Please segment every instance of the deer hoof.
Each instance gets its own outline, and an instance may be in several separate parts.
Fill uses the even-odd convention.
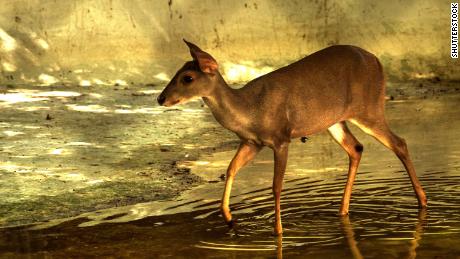
[[[235,228],[236,226],[236,220],[232,219],[231,220],[227,222],[228,227],[231,229]]]

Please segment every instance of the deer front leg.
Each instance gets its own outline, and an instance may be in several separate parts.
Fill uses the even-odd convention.
[[[283,182],[284,175],[286,167],[288,155],[288,144],[283,144],[280,146],[274,148],[274,161],[275,159],[274,168],[273,189],[273,193],[275,201],[275,224],[274,235],[281,235],[283,231],[282,229],[281,218],[280,199]]]
[[[226,175],[226,182],[221,204],[221,210],[224,220],[231,228],[233,224],[232,218],[229,207],[229,203],[231,190],[234,178],[238,170],[244,166],[254,158],[256,154],[260,151],[261,147],[256,145],[244,142],[241,142],[236,154],[230,163]]]

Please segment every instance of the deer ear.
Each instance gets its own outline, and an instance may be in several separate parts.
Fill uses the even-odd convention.
[[[183,39],[189,48],[191,56],[193,57],[194,61],[197,61],[202,72],[211,73],[213,73],[218,70],[218,65],[216,60],[209,54],[203,51],[197,46],[194,44]]]

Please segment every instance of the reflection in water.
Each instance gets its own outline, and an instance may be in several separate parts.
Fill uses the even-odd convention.
[[[276,237],[276,243],[277,257],[278,259],[282,259],[283,257],[283,249],[282,251],[283,245],[283,240],[282,235],[280,235]]]
[[[420,243],[422,238],[424,225],[426,221],[426,217],[427,211],[425,207],[419,211],[417,223],[413,232],[413,237],[410,241],[410,245],[408,247],[408,255],[406,258],[412,259],[416,258],[417,253],[416,250]],[[353,258],[358,259],[366,258],[362,254],[358,246],[358,242],[356,240],[355,235],[352,224],[348,215],[341,218],[343,231]]]
[[[418,221],[416,225],[414,233],[413,240],[410,241],[411,245],[410,246],[409,254],[408,258],[412,259],[416,258],[417,252],[416,254],[416,250],[419,245],[420,244],[423,233],[424,223],[425,225],[427,211],[426,208],[419,211]]]
[[[353,258],[360,259],[364,258],[361,253],[357,245],[357,243],[355,237],[354,231],[350,222],[349,216],[347,215],[342,217],[341,218],[343,231],[347,241],[350,251],[352,252]]]

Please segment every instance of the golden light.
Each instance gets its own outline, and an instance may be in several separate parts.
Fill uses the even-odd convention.
[[[239,64],[229,62],[225,62],[223,66],[223,72],[229,83],[233,83],[246,82],[268,73],[274,70],[272,67],[267,66],[263,66],[259,67],[252,62],[248,61],[241,61],[241,63]]]
[[[2,29],[0,27],[0,37],[2,49],[6,51],[13,51],[17,46],[16,40],[7,33]]]
[[[81,80],[79,83],[80,86],[82,86],[86,87],[91,86],[91,82],[88,80]]]
[[[103,106],[99,105],[82,105],[68,104],[70,105],[66,105],[70,110],[83,112],[87,112],[102,113],[110,112],[110,110]]]
[[[49,85],[57,83],[59,80],[52,76],[47,74],[41,73],[38,78],[42,85]]]
[[[164,73],[162,72],[157,74],[153,77],[155,78],[162,81],[170,81],[170,78]]]
[[[3,63],[2,61],[2,66],[5,71],[9,72],[13,72],[17,70],[17,67],[13,64],[9,62],[5,61]]]
[[[3,131],[3,132],[6,136],[11,137],[24,134],[25,133],[21,132],[6,130],[8,131]]]

